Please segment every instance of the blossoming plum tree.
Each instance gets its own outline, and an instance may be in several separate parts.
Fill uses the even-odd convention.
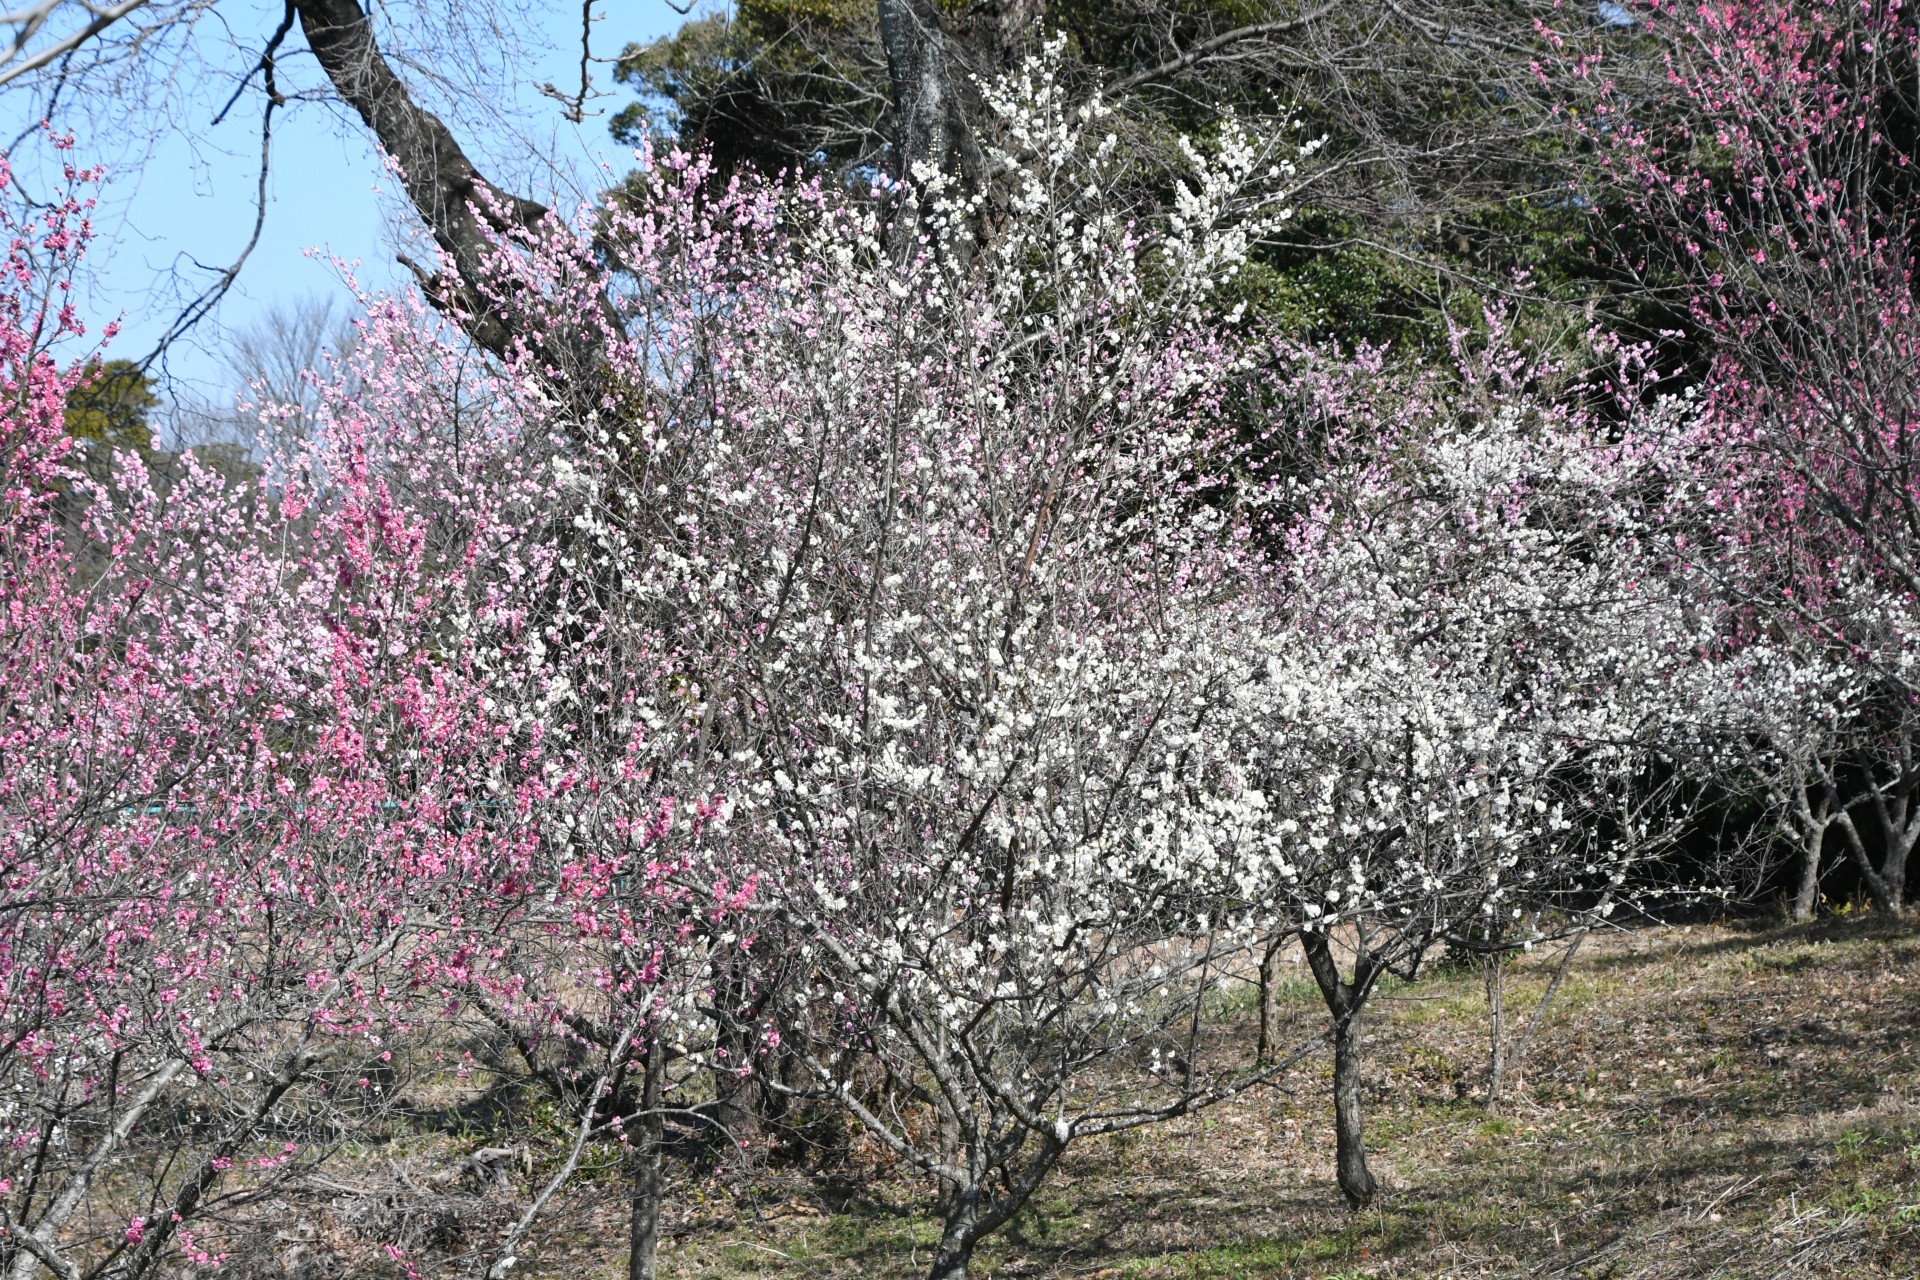
[[[1533,945],[1655,887],[1637,872],[1661,850],[1677,814],[1653,767],[1673,723],[1693,654],[1686,608],[1641,542],[1638,453],[1569,394],[1552,395],[1557,370],[1517,347],[1495,311],[1475,350],[1459,336],[1455,371],[1393,369],[1378,352],[1347,359],[1321,351],[1289,351],[1273,389],[1275,453],[1283,469],[1267,495],[1284,554],[1277,588],[1279,617],[1263,639],[1269,676],[1250,695],[1259,711],[1247,721],[1267,818],[1245,883],[1270,921],[1272,943],[1297,936],[1331,1017],[1339,1185],[1356,1208],[1373,1197],[1361,1126],[1361,1013],[1381,978],[1413,979],[1436,948],[1479,954]],[[1644,417],[1669,419],[1676,406],[1658,405]]]
[[[539,1209],[576,1165],[583,1144],[659,1111],[658,1089],[622,1090],[622,1080],[661,1061],[666,1029],[686,1013],[718,923],[752,897],[750,886],[692,879],[707,802],[679,808],[634,761],[630,722],[570,711],[569,681],[604,675],[610,654],[567,622],[599,580],[573,570],[561,529],[580,513],[545,412],[525,412],[527,388],[467,361],[419,308],[383,302],[369,312],[364,365],[332,383],[312,439],[270,462],[266,488],[235,487],[187,458],[180,478],[162,486],[129,456],[113,489],[90,486],[69,466],[59,411],[73,376],[55,366],[46,343],[77,330],[69,311],[31,301],[41,256],[67,263],[85,238],[78,195],[14,248],[6,321],[7,783],[0,804],[8,868],[4,1000],[7,1137],[3,1162],[7,1274],[139,1276],[182,1264],[210,1265],[245,1227],[243,1208],[281,1193],[391,1103],[412,1065],[431,1065],[462,1010],[477,1009],[512,1028],[579,1117],[572,1156],[499,1240],[490,1270],[504,1275]],[[554,1058],[540,1042],[581,1043],[580,1026],[612,1026],[598,1062]],[[81,494],[79,531],[56,524],[55,489]],[[639,1182],[657,1172],[657,1150],[631,1142]],[[86,575],[76,572],[77,538],[90,549]]]
[[[1906,910],[1906,865],[1920,833],[1920,770],[1916,770],[1915,602],[1919,595],[1913,439],[1920,412],[1914,297],[1916,25],[1904,0],[1838,5],[1788,0],[1741,0],[1722,4],[1626,6],[1642,31],[1665,49],[1664,111],[1648,96],[1610,82],[1605,56],[1571,39],[1556,73],[1594,95],[1589,133],[1622,195],[1668,248],[1662,264],[1679,278],[1713,361],[1702,388],[1719,457],[1687,461],[1725,517],[1703,547],[1718,546],[1718,588],[1748,606],[1748,640],[1768,643],[1780,657],[1755,668],[1774,673],[1785,705],[1801,690],[1828,685],[1851,692],[1822,744],[1791,728],[1774,747],[1780,824],[1796,832],[1803,866],[1816,869],[1827,828],[1838,829],[1874,904],[1893,915]],[[1802,875],[1797,911],[1811,911],[1813,881]]]
[[[1274,345],[1220,299],[1254,244],[1278,222],[1313,147],[1222,130],[1162,218],[1128,217],[1100,104],[1069,106],[1050,50],[980,93],[1001,119],[990,202],[926,172],[887,200],[746,174],[720,185],[698,156],[644,153],[643,177],[574,221],[496,218],[483,270],[438,304],[369,298],[352,355],[315,377],[301,437],[276,432],[257,488],[195,468],[162,487],[127,459],[116,486],[84,488],[85,534],[105,568],[83,579],[47,495],[68,484],[58,412],[66,385],[20,287],[7,316],[6,696],[0,1072],[10,1089],[0,1170],[8,1275],[143,1275],[219,1253],[209,1206],[241,1206],[320,1161],[458,1034],[480,1044],[480,1067],[544,1090],[566,1121],[562,1154],[462,1268],[504,1278],[594,1143],[614,1145],[631,1174],[630,1275],[653,1275],[667,1122],[741,1139],[742,1085],[837,1106],[938,1187],[942,1229],[931,1274],[957,1278],[1078,1140],[1183,1114],[1265,1083],[1286,1065],[1220,1034],[1208,1002],[1296,937],[1328,1005],[1341,1185],[1355,1205],[1374,1194],[1360,1126],[1361,1013],[1384,976],[1414,977],[1438,949],[1496,952],[1581,927],[1637,894],[1680,813],[1671,754],[1723,677],[1735,595],[1698,602],[1699,577],[1653,506],[1689,459],[1690,407],[1637,401],[1615,422],[1508,340],[1498,315],[1444,373]]]
[[[244,511],[216,480],[192,468],[168,502],[131,484],[130,508],[117,514],[73,466],[61,415],[79,363],[58,368],[55,344],[81,335],[64,295],[66,273],[85,246],[90,172],[68,168],[69,193],[29,227],[13,227],[1,329],[8,388],[0,423],[6,457],[5,743],[9,765],[0,808],[7,874],[0,1012],[7,1099],[0,1176],[7,1275],[145,1275],[173,1261],[212,1262],[204,1221],[312,1161],[313,1146],[288,1140],[299,1132],[324,1148],[339,1139],[325,1121],[268,1131],[379,1059],[395,1012],[380,990],[405,939],[393,926],[390,891],[408,875],[403,859],[365,858],[364,806],[331,787],[341,770],[303,770],[313,801],[295,805],[288,763],[326,759],[269,745],[281,688],[255,682],[244,656],[255,620],[242,593],[203,595],[204,566],[223,564],[217,550],[203,559],[191,539],[227,535]],[[340,714],[315,725],[321,743],[353,726]],[[75,540],[92,540],[87,575],[75,573]],[[346,711],[325,684],[314,701]],[[85,517],[79,530],[56,521],[56,511]]]
[[[591,244],[631,279],[605,359],[624,395],[566,464],[597,503],[579,544],[606,585],[592,625],[649,667],[620,712],[647,730],[636,756],[676,794],[725,795],[725,840],[754,878],[757,944],[730,995],[797,1069],[762,1086],[833,1101],[940,1185],[945,1226],[933,1274],[961,1276],[978,1241],[1011,1218],[1073,1140],[1179,1114],[1268,1078],[1277,1067],[1239,1064],[1204,1038],[1200,1002],[1236,962],[1247,928],[1191,889],[1192,872],[1228,834],[1239,769],[1213,728],[1249,675],[1232,635],[1257,624],[1256,551],[1191,472],[1222,425],[1222,381],[1238,377],[1233,338],[1209,300],[1280,208],[1299,151],[1228,135],[1215,154],[1193,153],[1196,177],[1166,225],[1133,227],[1105,200],[1103,177],[1117,166],[1096,108],[1070,113],[1043,57],[989,93],[1016,149],[1000,157],[1013,198],[990,239],[977,240],[975,210],[926,174],[927,203],[903,213],[926,233],[904,264],[878,203],[743,178],[712,192],[697,158],[657,157],[645,188],[593,224]],[[528,240],[507,301],[566,306],[553,264],[570,252]]]
[[[992,233],[930,173],[910,217],[925,237],[905,261],[874,204],[810,186],[741,178],[714,190],[698,157],[650,156],[647,179],[581,224],[510,238],[482,290],[526,332],[598,326],[599,408],[543,390],[570,373],[513,350],[492,395],[516,405],[518,440],[554,442],[526,472],[557,476],[552,561],[570,569],[565,593],[533,592],[517,718],[561,739],[605,731],[651,794],[702,798],[753,927],[708,933],[730,967],[712,971],[703,1056],[729,1076],[773,1044],[795,1070],[768,1074],[763,1089],[833,1101],[940,1186],[944,1228],[934,1274],[962,1275],[978,1241],[1011,1217],[1074,1139],[1182,1113],[1272,1077],[1209,1034],[1204,998],[1247,968],[1248,948],[1283,931],[1303,936],[1333,1011],[1351,1192],[1370,1193],[1357,1133],[1357,1010],[1389,968],[1413,972],[1434,945],[1519,945],[1541,934],[1541,912],[1596,910],[1656,841],[1647,813],[1648,727],[1688,646],[1625,517],[1632,462],[1587,419],[1525,389],[1541,372],[1502,348],[1462,365],[1458,396],[1434,378],[1396,394],[1378,363],[1295,379],[1337,426],[1305,489],[1254,472],[1230,402],[1266,357],[1212,300],[1280,206],[1298,160],[1229,133],[1161,225],[1131,224],[1107,201],[1098,107],[1070,113],[1042,58],[989,93],[1011,141],[998,161],[1011,197]],[[1335,971],[1332,945],[1359,942],[1354,979]]]

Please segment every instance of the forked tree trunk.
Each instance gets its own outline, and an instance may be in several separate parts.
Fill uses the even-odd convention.
[[[964,1152],[948,1145],[944,1154],[949,1168],[962,1173],[967,1180],[943,1179],[940,1208],[943,1229],[928,1272],[930,1280],[966,1280],[976,1247],[1020,1211],[1049,1172],[1055,1168],[1067,1144],[1048,1131],[1028,1134],[1038,1145],[1015,1141],[1015,1153],[1022,1157],[1017,1167],[986,1160],[976,1142],[986,1143],[994,1140],[974,1127],[974,1118],[960,1121],[954,1130],[963,1133]]]
[[[1900,919],[1906,915],[1905,881],[1906,865],[1916,837],[1920,835],[1920,823],[1905,822],[1907,805],[1901,803],[1897,820],[1887,804],[1876,803],[1884,846],[1880,864],[1875,866],[1851,813],[1841,812],[1834,818],[1876,909]]]
[[[1325,933],[1302,934],[1303,949],[1332,1018],[1337,1181],[1350,1207],[1358,1211],[1371,1203],[1378,1185],[1367,1164],[1362,1109],[1362,1064],[1361,1011],[1371,986],[1372,975],[1364,949],[1356,959],[1356,979],[1351,983],[1342,980]]]
[[[1908,863],[1917,838],[1920,838],[1920,805],[1914,805],[1912,797],[1903,797],[1882,819],[1886,848],[1881,867],[1881,882],[1888,912],[1897,917],[1905,917],[1908,909],[1905,886]]]
[[[1793,797],[1793,815],[1800,841],[1800,875],[1793,902],[1792,917],[1796,923],[1811,920],[1818,904],[1819,874],[1826,834],[1837,818],[1834,801],[1834,789],[1829,778],[1816,784],[1803,777],[1796,785]]]

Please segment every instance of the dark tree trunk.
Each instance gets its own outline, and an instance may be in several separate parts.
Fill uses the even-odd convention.
[[[657,1043],[649,1053],[642,1096],[642,1124],[631,1156],[630,1219],[628,1280],[656,1280],[659,1218],[664,1191],[662,1160],[663,1118],[660,1113],[665,1056]]]
[[[487,231],[535,225],[546,211],[542,205],[503,193],[487,184],[440,118],[418,106],[377,46],[371,19],[356,0],[294,0],[303,32],[313,54],[337,92],[361,116],[383,150],[400,165],[403,189],[439,245],[450,257],[465,282],[482,280],[491,244]],[[462,324],[475,340],[496,354],[504,353],[514,336],[506,324],[470,296],[437,298],[443,305],[457,302]],[[484,223],[470,208],[485,188],[498,208]]]
[[[978,1187],[968,1188],[951,1188],[947,1197],[942,1237],[936,1248],[928,1280],[966,1280],[972,1254],[979,1240],[980,1194]]]
[[[986,114],[977,85],[1011,69],[1015,56],[1044,7],[1043,0],[977,0],[960,11],[937,0],[878,0],[878,28],[888,68],[893,111],[891,138],[893,176],[917,187],[923,167],[957,182],[965,193],[977,192],[986,180],[986,162],[979,131]]]
[[[1881,869],[1881,882],[1886,899],[1886,907],[1891,915],[1904,918],[1908,911],[1905,889],[1908,862],[1920,832],[1920,816],[1913,795],[1900,797],[1896,804],[1884,807],[1880,810],[1885,846]]]
[[[460,280],[451,282],[408,261],[429,299],[449,315],[478,344],[498,357],[522,345],[548,365],[566,371],[569,392],[585,412],[597,407],[605,389],[601,343],[590,328],[574,334],[558,331],[543,319],[506,311],[475,287],[487,281],[496,235],[536,227],[548,211],[544,205],[506,192],[486,181],[439,117],[419,106],[378,47],[371,18],[357,0],[290,0],[313,55],[339,96],[359,114],[381,147],[400,167],[404,191],[441,249],[449,255]],[[600,322],[617,332],[621,323],[604,291],[599,296]]]
[[[960,176],[971,168],[963,158],[971,139],[962,99],[965,73],[955,68],[955,52],[943,27],[937,0],[878,0],[878,26],[887,61],[894,112],[892,135],[895,176],[904,181],[915,181],[915,166],[928,165],[941,173]]]
[[[1289,935],[1281,934],[1270,941],[1263,955],[1259,973],[1259,1019],[1256,1049],[1256,1064],[1263,1065],[1270,1064],[1276,1050],[1275,1039],[1277,1012],[1275,1006],[1281,954]]]
[[[742,1069],[752,1067],[758,1040],[754,1021],[760,1010],[755,1006],[750,969],[743,956],[734,954],[721,963],[714,997],[724,1016],[717,1037],[719,1051],[713,1072],[715,1105],[712,1113],[720,1131],[717,1137],[732,1146],[747,1141],[757,1133],[764,1119],[766,1096],[755,1071],[742,1075]]]
[[[1368,1207],[1377,1191],[1377,1183],[1367,1164],[1362,1112],[1361,1050],[1359,1006],[1355,1005],[1335,1030],[1334,1057],[1334,1094],[1337,1148],[1336,1165],[1338,1183],[1350,1207],[1356,1210]]]
[[[1024,1138],[1014,1138],[1010,1147],[1000,1147],[998,1157],[984,1153],[969,1140],[992,1141],[963,1121],[949,1132],[966,1132],[964,1149],[949,1145],[944,1152],[953,1169],[966,1171],[967,1180],[942,1178],[939,1204],[943,1227],[928,1273],[932,1280],[966,1280],[973,1254],[979,1243],[1010,1221],[1057,1164],[1067,1144],[1049,1132],[1030,1133]],[[1015,1163],[1001,1163],[1007,1157],[1019,1157]],[[1037,1148],[1027,1142],[1037,1139]]]
[[[1372,972],[1364,947],[1356,958],[1354,982],[1343,981],[1324,932],[1302,934],[1303,950],[1331,1015],[1334,1052],[1334,1096],[1336,1139],[1336,1168],[1338,1183],[1350,1207],[1357,1210],[1371,1204],[1378,1184],[1367,1166],[1362,1111],[1362,1080],[1361,1011],[1371,987]]]

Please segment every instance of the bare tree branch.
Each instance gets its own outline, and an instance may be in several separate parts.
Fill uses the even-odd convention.
[[[212,120],[212,126],[218,126],[241,96],[256,71],[265,73],[269,101],[280,106],[284,101],[284,96],[279,94],[273,84],[274,60],[276,53],[290,31],[296,16],[292,0],[288,0],[285,6],[281,23],[272,34],[258,62],[243,77],[226,103]]]
[[[384,151],[397,163],[405,193],[464,282],[482,279],[493,244],[490,232],[532,228],[548,210],[538,203],[497,191],[485,180],[441,120],[417,104],[377,46],[369,17],[354,0],[296,0],[298,15],[309,45],[337,92],[363,119]],[[501,321],[475,306],[471,295],[455,299],[445,286],[434,295],[441,304],[457,306],[463,326],[485,349],[502,354],[512,336]]]
[[[137,364],[144,371],[162,357],[173,342],[192,329],[212,311],[231,289],[243,267],[260,241],[264,226],[271,147],[271,119],[277,104],[270,100],[263,114],[261,138],[261,155],[256,184],[254,221],[247,242],[229,265],[219,270],[214,281],[179,313],[150,351]]]
[[[575,94],[568,96],[549,81],[536,86],[541,94],[562,103],[564,118],[575,124],[582,123],[585,117],[584,105],[588,98],[602,96],[592,93],[590,71],[591,55],[591,28],[595,18],[591,11],[594,0],[582,0],[581,33],[581,52],[579,66],[579,88]]]
[[[1174,76],[1201,64],[1225,49],[1260,37],[1277,35],[1300,29],[1325,17],[1337,6],[1329,3],[1310,13],[1290,19],[1264,22],[1239,27],[1195,44],[1179,55],[1160,64],[1131,74],[1108,85],[1104,91],[1107,96],[1118,96],[1149,83]]]
[[[0,57],[0,87],[51,63],[81,46],[135,11],[148,5],[151,0],[123,0],[117,4],[102,8],[86,4],[72,4],[70,0],[42,0],[38,4],[0,16],[0,23],[16,27],[14,39]],[[27,46],[56,12],[67,7],[81,8],[93,14],[91,21],[31,54],[26,53]]]
[[[262,115],[260,155],[255,194],[255,214],[248,240],[231,263],[219,271],[214,281],[178,314],[152,348],[137,364],[144,372],[164,355],[172,343],[202,321],[227,294],[262,237],[267,209],[267,187],[270,171],[273,113],[286,102],[275,81],[275,54],[291,28],[295,8],[289,0],[281,26],[274,32],[255,69],[263,72],[266,102]],[[253,75],[251,70],[213,122],[218,125]]]

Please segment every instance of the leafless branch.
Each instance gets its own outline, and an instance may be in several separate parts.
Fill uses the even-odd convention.
[[[503,1240],[496,1259],[487,1272],[488,1280],[504,1280],[516,1263],[515,1249],[547,1203],[573,1176],[588,1142],[599,1127],[596,1123],[599,1103],[619,1069],[636,1028],[628,1026],[608,1053],[606,1067],[596,1079],[591,1096],[581,1110],[581,1116],[566,1159],[530,1202],[519,1219],[510,1227]]]
[[[211,125],[218,126],[238,100],[256,72],[265,73],[269,101],[280,106],[284,101],[284,96],[279,94],[273,85],[274,59],[280,46],[288,35],[296,17],[292,0],[287,1],[280,26],[272,34],[259,60],[244,76],[220,111],[215,114]]]
[[[285,99],[275,89],[271,52],[263,57],[267,98],[262,114],[260,155],[255,194],[255,215],[248,240],[232,262],[219,270],[213,282],[179,313],[150,350],[137,364],[142,371],[148,369],[167,352],[171,344],[203,320],[229,292],[262,237],[267,207],[267,187],[270,171],[273,114]]]
[[[567,95],[549,81],[536,86],[540,93],[561,103],[564,117],[571,123],[580,124],[585,118],[584,104],[591,97],[602,96],[592,93],[590,70],[590,64],[593,60],[591,52],[591,26],[596,19],[592,12],[593,0],[583,0],[581,22],[581,49],[579,67],[579,88],[573,95]]]
[[[16,27],[14,38],[5,50],[0,52],[0,87],[51,63],[79,48],[122,19],[149,4],[151,0],[126,0],[104,7],[64,0],[41,0],[36,4],[0,16],[0,23]],[[80,8],[93,15],[89,22],[32,53],[27,53],[27,46],[57,11],[68,7]]]
[[[1300,29],[1325,17],[1337,6],[1329,3],[1310,13],[1293,18],[1246,25],[1199,42],[1175,57],[1112,82],[1104,91],[1108,97],[1117,97],[1152,82],[1164,80],[1200,65],[1223,50],[1257,38],[1282,34]]]

